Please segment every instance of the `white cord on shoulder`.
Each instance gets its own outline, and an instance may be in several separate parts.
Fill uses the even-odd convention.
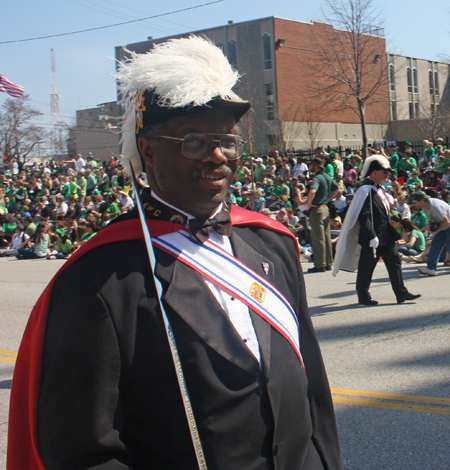
[[[199,470],[207,470],[206,463],[193,412],[192,407],[187,388],[172,328],[162,303],[162,286],[155,273],[156,261],[150,234],[146,221],[144,212],[137,187],[136,179],[133,167],[130,161],[132,179],[135,195],[136,204],[138,209],[148,255],[158,296],[158,300],[170,348],[175,369],[185,411],[192,440],[198,464]]]

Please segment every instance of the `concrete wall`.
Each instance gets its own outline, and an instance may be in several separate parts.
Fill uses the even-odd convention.
[[[429,70],[433,69],[438,71],[439,81],[439,94],[436,98],[436,103],[440,104],[442,110],[450,111],[450,86],[449,65],[444,63],[434,62],[433,64],[428,60],[412,58],[392,54],[395,72],[395,95],[390,99],[397,102],[397,119],[401,121],[410,119],[409,102],[418,102],[419,116],[427,116],[433,101],[429,86]],[[407,67],[417,67],[417,93],[408,93]]]
[[[81,153],[84,158],[88,157],[88,152],[92,152],[94,158],[103,161],[109,161],[112,155],[116,156],[120,154],[119,147],[119,137],[117,133],[113,133],[110,131],[101,129],[97,131],[79,132],[75,134],[77,153]]]
[[[309,124],[290,121],[285,123],[285,133],[288,137],[288,147],[293,147],[296,149],[308,149],[311,145],[308,135],[309,130],[313,129],[316,137],[315,146],[321,145],[333,147],[338,146],[347,147],[362,146],[362,136],[361,125],[356,123],[330,123],[318,122]],[[366,129],[369,143],[382,141],[386,140],[388,124],[367,124]]]

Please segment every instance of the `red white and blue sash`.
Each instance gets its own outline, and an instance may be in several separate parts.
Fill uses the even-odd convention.
[[[153,244],[170,254],[193,269],[231,295],[237,298],[258,314],[282,335],[294,349],[303,367],[303,361],[300,350],[300,337],[298,319],[293,309],[285,297],[271,284],[218,245],[210,240],[202,244],[190,237],[190,233],[180,229],[180,231],[152,238]]]

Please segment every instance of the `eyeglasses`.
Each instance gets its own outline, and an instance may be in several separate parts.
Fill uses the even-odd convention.
[[[227,134],[221,135],[219,140],[214,139],[212,134],[207,134],[191,133],[193,134],[188,134],[183,138],[178,138],[159,135],[155,136],[160,138],[182,142],[182,152],[185,157],[192,159],[203,159],[210,152],[214,145],[219,147],[222,154],[225,157],[229,160],[235,160],[239,159],[243,151],[245,141],[239,136],[231,134]]]

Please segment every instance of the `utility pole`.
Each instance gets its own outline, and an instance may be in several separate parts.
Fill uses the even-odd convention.
[[[51,103],[50,101],[51,121],[52,127],[51,136],[52,152],[55,157],[62,148],[62,135],[60,122],[59,109],[59,95],[57,94],[56,81],[56,63],[55,52],[52,47],[51,51]]]

